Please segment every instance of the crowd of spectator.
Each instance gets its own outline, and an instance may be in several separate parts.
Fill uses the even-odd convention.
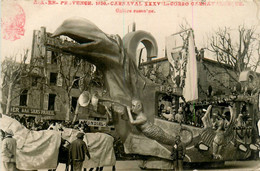
[[[83,121],[72,123],[72,121],[56,120],[39,120],[34,117],[32,117],[24,115],[12,115],[10,116],[18,121],[28,129],[36,131],[45,130],[53,130],[62,131],[63,127],[77,129],[85,133],[90,132],[90,128],[87,123],[86,121]]]
[[[36,131],[45,130],[53,130],[62,131],[63,127],[76,129],[82,132],[87,133],[92,132],[86,121],[83,121],[72,123],[72,121],[63,121],[57,120],[59,121],[53,120],[43,120],[45,121],[38,120],[33,117],[28,116],[24,115],[12,115],[10,116],[18,121],[28,129]],[[114,147],[115,153],[117,160],[130,160],[139,159],[139,155],[134,155],[126,154],[124,151],[123,143],[119,137],[114,137]]]
[[[177,122],[177,123],[190,125],[198,127],[203,127],[202,120],[200,119],[204,116],[205,110],[206,109],[201,108],[191,109],[191,104],[186,103],[181,105],[178,108],[174,98],[170,99],[172,100],[159,99],[158,114],[159,118],[167,120],[173,122]]]

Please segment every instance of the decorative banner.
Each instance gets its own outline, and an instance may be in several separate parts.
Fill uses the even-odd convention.
[[[102,121],[88,120],[87,121],[87,125],[90,126],[95,126],[102,127],[106,127],[106,122]]]
[[[198,99],[198,89],[197,82],[198,78],[197,71],[197,63],[195,51],[195,46],[192,29],[189,33],[188,51],[187,68],[186,66],[187,71],[186,74],[185,85],[183,91],[183,95],[186,101],[193,101]]]
[[[10,113],[24,114],[39,115],[55,115],[54,111],[52,110],[46,110],[38,109],[28,108],[16,106],[12,106],[10,111],[12,112]]]
[[[166,53],[168,60],[172,67],[171,76],[175,78],[172,78],[173,82],[178,86],[176,87],[182,87],[182,89],[185,85],[185,81],[187,68],[187,54],[186,50],[187,46],[187,40],[188,36],[187,31],[189,30],[185,30],[178,33],[172,35],[166,38]]]

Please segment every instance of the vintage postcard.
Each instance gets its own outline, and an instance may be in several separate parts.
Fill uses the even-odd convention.
[[[140,170],[144,169],[177,170],[259,170],[260,126],[260,0],[7,0],[1,0],[1,78],[0,97],[1,145],[1,169],[8,170],[15,168],[22,170],[48,170],[52,169],[63,170]]]

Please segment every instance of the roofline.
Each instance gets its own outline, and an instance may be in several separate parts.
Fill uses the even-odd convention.
[[[219,65],[222,66],[228,67],[229,69],[233,69],[233,66],[232,66],[228,64],[222,63],[212,59],[206,58],[202,58],[202,61],[205,62],[206,62]]]

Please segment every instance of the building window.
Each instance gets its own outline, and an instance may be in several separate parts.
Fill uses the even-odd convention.
[[[32,77],[32,86],[37,86],[38,78],[36,77]]]
[[[58,52],[56,52],[52,51],[51,58],[51,63],[53,64],[57,64]]]
[[[20,96],[20,106],[27,106],[27,100],[28,90],[23,90]]]
[[[74,60],[74,67],[79,67],[80,63],[81,63],[81,59],[77,57],[75,57]]]
[[[56,73],[50,73],[50,85],[56,85],[57,82],[57,78],[58,74]]]
[[[54,94],[49,94],[48,106],[48,110],[54,110],[55,108],[55,101],[56,95]]]
[[[76,109],[78,97],[72,97],[71,104],[71,112],[74,112]]]
[[[79,87],[79,83],[80,77],[76,76],[74,77],[73,88],[74,88],[78,89]]]

